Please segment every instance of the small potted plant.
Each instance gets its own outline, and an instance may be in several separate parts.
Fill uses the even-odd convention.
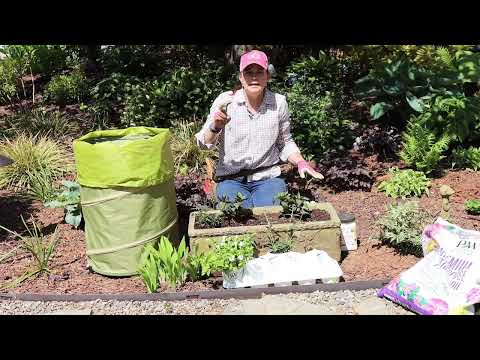
[[[212,267],[217,271],[221,271],[225,283],[230,283],[234,282],[234,279],[242,275],[244,268],[248,261],[254,257],[254,243],[253,236],[249,234],[237,236],[226,236],[216,244],[213,254],[212,261]]]

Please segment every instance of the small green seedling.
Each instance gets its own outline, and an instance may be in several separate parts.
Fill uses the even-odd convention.
[[[475,215],[480,215],[480,200],[478,199],[469,199],[465,201],[465,210],[469,213]]]
[[[201,211],[198,215],[197,222],[205,227],[210,228],[217,228],[222,226],[223,221],[224,217],[220,214],[211,214]]]
[[[282,213],[284,217],[295,218],[303,221],[311,216],[312,211],[309,205],[309,199],[299,194],[294,195],[284,192],[277,194],[275,198],[280,201],[280,205],[283,209]]]
[[[225,196],[220,199],[219,208],[224,218],[229,221],[233,219],[238,220],[242,219],[246,213],[245,209],[242,207],[242,203],[247,199],[239,192],[238,192],[235,197],[234,201],[229,201],[227,197]]]

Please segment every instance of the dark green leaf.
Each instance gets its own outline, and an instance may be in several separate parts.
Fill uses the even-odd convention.
[[[380,118],[382,116],[387,112],[393,108],[393,105],[385,102],[381,102],[371,106],[370,111],[370,113],[373,119],[376,120]]]

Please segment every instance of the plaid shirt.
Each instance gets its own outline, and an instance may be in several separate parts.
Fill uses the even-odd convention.
[[[225,92],[219,95],[213,104],[206,122],[200,131],[195,136],[199,147],[209,149],[218,145],[219,153],[219,161],[216,168],[216,176],[234,175],[243,170],[253,170],[257,168],[269,166],[273,167],[259,171],[247,177],[247,181],[254,181],[279,176],[282,172],[277,164],[281,161],[285,162],[292,153],[300,152],[292,137],[290,130],[290,116],[285,96],[266,90],[262,104],[255,114],[250,113],[246,105],[244,90],[240,89],[233,96],[231,92]],[[220,106],[228,101],[232,101],[227,108],[227,114],[231,119],[220,133],[215,144],[205,144],[204,138],[205,133],[213,122],[214,113],[219,110]]]

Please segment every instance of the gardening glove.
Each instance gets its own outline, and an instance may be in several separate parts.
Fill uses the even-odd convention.
[[[307,173],[311,176],[317,179],[323,179],[324,177],[323,175],[316,171],[309,165],[307,161],[303,160],[297,163],[297,165],[298,171],[302,179],[305,178],[305,173]]]

